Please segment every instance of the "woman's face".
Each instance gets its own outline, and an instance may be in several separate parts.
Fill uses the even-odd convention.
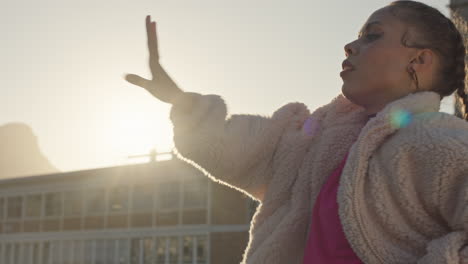
[[[368,19],[364,25],[356,40],[344,46],[347,59],[352,65],[353,70],[345,71],[340,74],[343,80],[342,91],[343,95],[354,103],[364,107],[370,115],[379,112],[388,103],[404,96],[412,92],[411,84],[412,80],[409,74],[408,67],[415,49],[406,47],[401,44],[401,40],[403,35],[407,29],[404,24],[389,12],[388,8],[383,8],[374,12]]]

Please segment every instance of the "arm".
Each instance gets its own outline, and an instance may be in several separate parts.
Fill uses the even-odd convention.
[[[468,139],[466,136],[460,140],[444,135],[447,138],[433,137],[436,141],[435,150],[430,153],[426,151],[427,156],[427,161],[426,166],[431,170],[438,175],[437,182],[432,186],[439,186],[436,191],[438,198],[438,210],[442,218],[447,224],[451,231],[444,235],[436,239],[431,240],[426,247],[426,254],[416,263],[421,264],[441,264],[445,263],[464,264],[468,264],[468,164],[466,161],[468,157]]]
[[[171,119],[174,125],[174,141],[178,152],[204,169],[215,178],[248,193],[257,199],[262,200],[269,182],[272,177],[274,168],[272,162],[277,147],[285,131],[289,129],[300,129],[300,126],[308,116],[309,112],[304,104],[298,103],[290,103],[280,108],[270,117],[255,115],[233,115],[226,120],[227,110],[223,99],[216,95],[202,95],[194,93],[184,93],[175,100],[171,113]]]
[[[170,116],[174,126],[174,142],[178,152],[186,158],[194,162],[219,180],[244,191],[256,198],[261,200],[273,172],[272,162],[275,151],[284,131],[288,128],[294,128],[302,124],[309,114],[305,105],[298,103],[292,103],[284,106],[275,112],[272,117],[265,117],[257,115],[234,115],[227,119],[227,110],[223,99],[215,95],[204,95],[182,91],[169,76],[159,63],[159,55],[157,47],[156,24],[147,16],[146,25],[150,58],[149,62],[153,79],[148,80],[137,75],[129,74],[125,77],[127,81],[145,89],[156,98],[162,101],[173,105]]]
[[[418,260],[417,264],[445,264],[443,263],[452,264],[468,264],[468,244],[466,236],[466,230],[464,231],[457,231],[451,232],[441,237],[431,241],[426,248],[427,252],[428,253]]]

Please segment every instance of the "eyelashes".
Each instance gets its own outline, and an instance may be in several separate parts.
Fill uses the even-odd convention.
[[[381,36],[378,34],[369,34],[365,35],[366,42],[367,41],[372,41],[379,38]]]
[[[358,39],[362,38],[363,37],[366,39],[364,40],[370,41],[374,40],[380,37],[380,34],[369,34],[361,35],[362,34],[358,35]]]

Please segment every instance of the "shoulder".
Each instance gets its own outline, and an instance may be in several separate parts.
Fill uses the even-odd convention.
[[[273,118],[276,119],[285,119],[289,118],[293,116],[307,117],[310,113],[309,109],[308,108],[304,103],[298,102],[291,102],[284,105],[278,109],[273,113]]]
[[[376,155],[379,162],[389,172],[396,177],[402,176],[410,178],[415,182],[419,182],[423,189],[429,186],[452,186],[455,184],[466,181],[466,174],[468,170],[468,131],[468,122],[454,116],[443,113],[424,113],[414,117],[410,123],[405,127],[400,129],[386,140],[381,146]]]
[[[468,158],[468,122],[451,115],[437,112],[438,113],[425,113],[414,116],[409,124],[405,127],[399,129],[382,144],[375,154],[381,165],[385,167],[390,171],[399,171],[405,174],[411,174],[417,178],[422,177],[426,180],[432,179],[438,182],[443,175],[449,181],[454,175],[465,174],[468,169],[468,164],[466,161]]]
[[[389,138],[386,145],[401,148],[403,147],[424,150],[441,151],[447,150],[468,154],[468,122],[455,116],[446,113],[438,112],[433,112],[429,113],[423,113],[413,116],[407,126],[398,129],[396,133]]]
[[[388,176],[387,180],[394,183],[400,190],[415,191],[428,198],[432,203],[442,207],[450,201],[454,202],[452,196],[467,194],[468,182],[468,134],[468,122],[454,116],[443,113],[425,113],[414,117],[406,127],[400,129],[386,140],[375,153],[372,162],[376,166]],[[466,200],[468,197],[460,197],[456,199]],[[399,188],[404,184],[411,187]]]

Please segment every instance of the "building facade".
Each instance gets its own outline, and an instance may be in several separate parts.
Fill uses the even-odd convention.
[[[468,18],[468,0],[450,0],[450,2],[449,7],[452,12],[455,11],[459,12],[461,15],[461,16],[465,18],[465,19]]]
[[[248,232],[250,221],[257,204],[245,195],[238,191],[213,181],[188,164],[177,159],[165,161],[140,164],[2,180],[0,182],[0,263],[6,264],[192,264],[239,263],[248,241]]]

